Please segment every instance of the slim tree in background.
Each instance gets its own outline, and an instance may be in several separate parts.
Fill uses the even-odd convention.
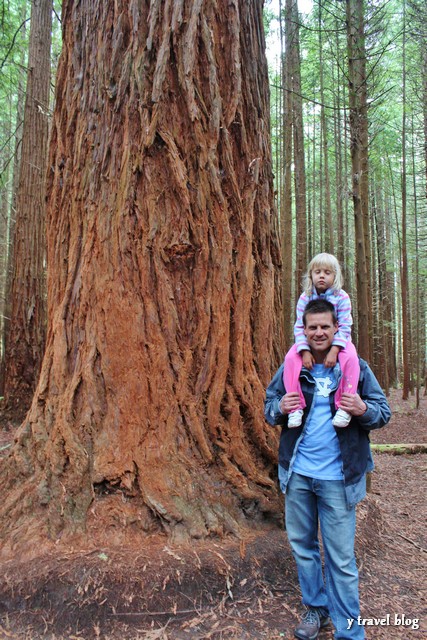
[[[27,2],[21,2],[15,20],[9,15],[11,22],[8,31],[10,31],[7,49],[2,61],[2,70],[0,78],[5,81],[6,86],[2,85],[2,93],[9,93],[7,100],[7,113],[3,130],[3,141],[0,155],[1,169],[1,212],[2,219],[0,224],[1,262],[0,340],[0,396],[4,396],[5,344],[10,324],[12,265],[12,251],[16,212],[16,198],[18,189],[19,173],[22,143],[22,128],[24,108],[25,84],[25,70],[27,66],[28,47],[27,38]],[[13,57],[14,49],[10,42],[14,42],[17,50],[17,55]],[[18,31],[20,38],[18,47],[16,43],[18,39]]]
[[[291,55],[293,84],[293,132],[295,197],[296,231],[296,255],[295,284],[296,292],[300,292],[302,277],[307,265],[307,206],[305,160],[303,113],[303,104],[301,88],[301,67],[299,33],[299,16],[297,0],[294,0],[292,4],[291,22],[293,26],[292,39],[292,51]]]
[[[407,176],[406,143],[407,129],[406,116],[406,2],[403,0],[402,65],[402,151],[401,174],[401,260],[400,267],[402,314],[402,348],[403,380],[402,397],[405,401],[409,397],[410,385],[410,334],[409,330],[410,322],[410,312],[408,292],[409,291],[408,276],[407,233]]]
[[[344,147],[343,142],[343,132],[344,130],[342,117],[343,105],[343,91],[341,87],[342,77],[342,73],[339,54],[340,48],[338,21],[339,20],[335,19],[335,48],[337,59],[335,67],[336,79],[335,77],[334,120],[335,164],[335,175],[337,226],[337,247],[336,252],[338,260],[342,266],[346,284],[346,290],[348,290],[347,276],[349,271],[346,259],[346,242],[347,238],[346,229],[345,211],[346,193],[346,176],[344,171],[343,152]]]
[[[321,147],[321,153],[323,164],[323,169],[321,177],[321,184],[324,185],[324,205],[325,209],[323,219],[321,223],[324,229],[324,240],[323,247],[326,252],[334,253],[334,238],[332,212],[330,174],[329,168],[328,131],[325,102],[324,69],[325,62],[324,57],[325,48],[322,36],[322,7],[319,3],[319,13],[318,17],[319,23],[319,74],[320,96]]]
[[[50,82],[50,54],[52,23],[52,1],[32,2],[29,54],[20,168],[16,205],[16,217],[12,250],[12,276],[10,298],[10,323],[6,341],[4,377],[4,394],[6,407],[22,412],[28,409],[38,377],[44,350],[46,317],[45,292],[45,180],[48,137],[48,117]]]
[[[295,0],[286,0],[284,26],[285,24],[284,52],[282,63],[283,114],[283,184],[280,205],[280,213],[282,248],[283,305],[284,319],[285,344],[287,349],[293,344],[292,326],[295,319],[295,308],[293,302],[293,234],[292,177],[293,151],[293,97],[292,58],[294,30],[292,19],[292,8]],[[282,29],[282,19],[280,23]],[[280,12],[282,7],[280,3]]]
[[[357,288],[358,350],[361,356],[369,361],[372,355],[371,334],[371,323],[370,319],[371,311],[369,250],[367,239],[369,240],[369,200],[368,177],[368,112],[364,21],[363,0],[346,0],[349,92],[350,146],[352,166],[352,194],[354,209],[357,276]]]

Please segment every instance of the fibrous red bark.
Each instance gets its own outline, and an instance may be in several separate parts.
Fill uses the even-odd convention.
[[[23,511],[18,496],[31,496],[32,509],[48,523],[51,535],[90,523],[116,505],[117,523],[130,522],[142,531],[162,529],[176,536],[198,537],[238,530],[252,520],[263,521],[280,508],[275,484],[276,435],[263,421],[263,392],[280,345],[277,291],[280,251],[277,240],[270,159],[267,68],[264,56],[261,0],[168,0],[103,2],[67,0],[63,6],[64,46],[59,68],[48,181],[48,340],[40,381],[31,408],[8,464],[9,496],[2,513],[9,521]]]

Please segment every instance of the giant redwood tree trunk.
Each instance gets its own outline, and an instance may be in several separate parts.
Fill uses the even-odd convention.
[[[118,525],[127,522],[140,531],[164,530],[177,538],[237,532],[251,520],[262,521],[280,508],[275,481],[276,435],[263,421],[263,391],[270,376],[281,312],[275,304],[280,254],[275,227],[269,141],[268,86],[262,27],[262,0],[158,0],[128,1],[66,0],[63,7],[64,47],[59,67],[48,180],[48,339],[40,380],[31,408],[8,463],[8,495],[2,516],[7,524],[32,509],[52,535],[105,521]]]

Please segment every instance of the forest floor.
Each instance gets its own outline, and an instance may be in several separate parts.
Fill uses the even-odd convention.
[[[188,547],[171,547],[164,538],[154,537],[143,547],[103,548],[53,553],[37,556],[30,562],[14,558],[0,564],[0,639],[31,640],[290,640],[301,612],[299,588],[294,564],[285,533],[272,525],[270,530],[243,540],[195,541]],[[371,493],[358,507],[357,557],[360,574],[361,609],[367,640],[415,640],[427,637],[427,505],[427,457],[425,447],[409,453],[374,452],[376,471],[372,474]],[[396,443],[427,444],[427,397],[422,395],[420,408],[416,411],[414,399],[403,402],[399,391],[393,391],[390,398],[394,416],[386,428],[372,434],[373,444]],[[13,438],[15,426],[0,418],[0,457],[4,456]],[[332,640],[332,628],[325,628],[319,636],[320,640]]]

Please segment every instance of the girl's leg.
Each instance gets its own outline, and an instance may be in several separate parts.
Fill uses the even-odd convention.
[[[350,393],[355,394],[357,391],[359,379],[360,371],[359,361],[356,349],[353,343],[349,341],[344,349],[341,349],[338,355],[338,358],[342,373],[342,377],[335,395],[335,405],[338,410],[339,407],[342,393]]]
[[[298,392],[300,397],[300,406],[297,410],[305,408],[306,404],[305,399],[300,386],[299,378],[302,367],[302,359],[297,350],[296,345],[293,345],[286,355],[285,357],[284,364],[283,381],[286,392]]]

